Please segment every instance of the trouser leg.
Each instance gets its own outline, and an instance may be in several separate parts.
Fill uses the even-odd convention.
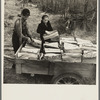
[[[41,39],[42,43],[41,44],[40,53],[44,53],[45,55],[45,51],[44,47],[45,39],[44,41],[43,35],[40,34]]]
[[[44,44],[42,40],[40,51],[40,53],[44,53],[45,54]]]

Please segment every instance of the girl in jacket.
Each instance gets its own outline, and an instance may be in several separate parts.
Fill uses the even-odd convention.
[[[43,15],[42,18],[41,23],[38,25],[37,32],[38,33],[40,34],[40,38],[42,42],[41,45],[40,53],[45,53],[44,46],[42,45],[46,42],[44,41],[50,42],[51,40],[50,39],[46,40],[44,40],[43,36],[45,35],[43,34],[48,34],[48,31],[53,31],[53,29],[50,23],[49,18],[47,15]]]

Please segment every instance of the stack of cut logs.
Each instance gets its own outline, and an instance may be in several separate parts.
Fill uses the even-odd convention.
[[[57,31],[56,30],[51,32],[49,33],[51,34],[45,35],[44,36],[44,40],[52,39],[51,40],[50,44],[49,42],[45,42],[44,47],[46,54],[44,55],[44,59],[48,60],[52,60],[53,57],[54,59],[55,60],[61,58],[60,49],[59,50],[58,40],[59,42],[58,38],[59,40],[59,35]],[[41,45],[41,41],[39,40],[34,39],[34,42],[31,42],[30,45],[28,44],[24,47],[23,47],[21,51],[18,55],[18,57],[22,58],[23,59],[38,59],[38,57]]]
[[[59,38],[59,40],[59,42],[55,41],[56,42],[45,42],[44,46],[45,50],[45,52],[44,59],[48,60],[57,61],[75,62],[86,63],[96,63],[96,45],[94,45],[91,41],[87,40],[85,40],[78,38],[74,39],[72,36],[72,38],[62,37],[60,37],[60,39],[58,33],[56,32],[53,33],[47,36],[45,36],[45,40],[48,39],[50,39]],[[26,59],[38,59],[38,55],[40,50],[41,45],[41,41],[39,40],[34,39],[34,42],[30,45],[26,45],[26,46],[22,48],[22,50],[18,55],[18,57]]]
[[[21,59],[28,59],[37,60],[39,51],[39,48],[33,47],[32,45],[28,45],[28,43],[26,46],[22,48],[21,52],[18,53],[18,57]]]
[[[47,43],[44,44],[45,50],[45,52],[44,59],[49,60],[57,61],[56,60],[58,61],[59,59],[61,62],[61,51],[59,47],[59,35],[57,31],[56,30],[54,31],[49,34],[45,36],[44,37],[45,40],[50,39],[51,39],[51,42]],[[57,39],[58,39],[58,40],[57,41]]]
[[[77,41],[80,47],[80,49],[84,50],[83,51],[83,55],[82,62],[85,63],[96,63],[96,55],[97,57],[96,53],[97,55],[96,51],[97,47],[96,49],[96,44],[94,44],[90,41],[88,40],[84,40],[77,38]]]
[[[64,45],[64,53],[62,54],[62,58],[64,61],[71,62],[75,62],[90,63],[96,63],[96,45],[94,45],[91,41],[87,40],[79,39],[81,38],[76,38],[76,40],[73,39],[75,38],[61,38],[60,41],[61,44],[63,41]]]

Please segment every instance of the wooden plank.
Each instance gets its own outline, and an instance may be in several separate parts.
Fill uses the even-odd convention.
[[[66,41],[64,42],[69,41],[74,41],[74,38],[72,37],[60,37],[61,42],[62,41]]]
[[[37,48],[32,46],[33,45],[27,44],[26,43],[25,48],[30,49],[32,49]]]
[[[22,73],[26,73],[39,74],[46,74],[47,76],[48,72],[48,68],[50,63],[47,61],[24,61],[22,64]],[[24,62],[25,62],[25,63],[24,64]]]
[[[54,71],[55,63],[50,62],[52,63],[49,64],[48,75],[54,75]]]
[[[43,65],[44,66],[48,65],[49,61],[45,60],[36,60],[28,59],[30,60],[24,59],[18,59],[17,57],[16,62],[16,63],[20,63],[24,64],[25,63],[29,63],[30,65],[33,64],[31,65],[38,64],[42,66]]]
[[[17,63],[16,66],[16,72],[17,74],[21,74],[22,72],[22,68],[20,67],[22,67],[20,63]]]
[[[89,50],[96,50],[96,44],[94,44],[90,41],[89,40],[85,40],[78,38],[77,39],[77,43],[79,44],[80,48],[86,50],[86,49]]]
[[[48,53],[61,53],[61,50],[59,49],[47,48],[45,48],[45,52]]]
[[[69,40],[65,39],[67,40],[60,40],[60,45],[62,42],[65,43],[76,44],[77,44],[77,41],[73,40]]]
[[[49,53],[50,54],[45,54],[44,59],[51,61],[61,61],[61,54],[57,54]]]
[[[44,46],[47,47],[59,48],[58,43],[59,42],[54,42],[52,43],[45,43]]]
[[[35,74],[41,74],[48,75],[48,68],[41,66],[33,65],[33,67],[31,66],[22,65],[22,73],[27,73],[32,74],[30,73]]]
[[[30,48],[30,49],[25,47],[23,48],[22,48],[21,52],[32,53],[37,54],[38,53],[40,49],[38,48]]]
[[[78,43],[78,44],[82,44],[93,45],[93,43],[89,40],[85,40],[78,38],[76,38],[76,39]]]
[[[95,57],[96,59],[97,55],[96,51],[88,50],[84,50],[83,54],[84,52],[83,57],[86,58],[94,58]]]
[[[62,62],[58,62],[56,63],[55,64],[54,71],[54,75],[65,73],[74,73],[79,75],[83,77],[84,78],[85,77],[89,78],[93,78],[93,79],[97,77],[95,77],[96,75],[96,65],[94,64],[78,63],[74,63]]]
[[[83,56],[83,60],[82,63],[87,63],[88,65],[88,63],[92,64],[96,64],[96,57],[92,58],[84,58]]]
[[[67,53],[81,53],[82,55],[82,50],[80,49],[72,49],[68,50],[64,50],[66,54]]]
[[[87,63],[96,64],[96,56],[97,58],[96,48],[92,49],[89,47],[88,46],[89,49],[86,48],[86,50],[84,50],[83,54],[84,52],[83,57],[82,63]]]
[[[38,55],[36,54],[31,53],[27,53],[21,52],[23,53],[18,53],[18,58],[23,59],[33,59],[34,60],[38,58]]]
[[[64,49],[66,50],[79,49],[80,49],[78,45],[68,43],[64,43]]]
[[[80,53],[63,53],[62,56],[66,56],[64,57],[69,56],[74,58],[75,56],[75,58],[78,57],[82,56],[82,54]]]
[[[75,58],[68,56],[64,57],[63,55],[62,60],[64,61],[73,63],[76,62],[81,62],[81,57],[77,58]]]
[[[85,50],[92,50],[96,51],[97,49],[98,48],[91,47],[81,46],[80,49]]]
[[[94,44],[82,43],[84,44],[79,44],[80,47],[85,47],[96,48],[96,45]]]
[[[82,54],[78,53],[66,53],[62,54],[62,60],[68,62],[81,62],[81,60]]]

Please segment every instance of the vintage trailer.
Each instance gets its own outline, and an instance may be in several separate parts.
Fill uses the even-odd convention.
[[[96,60],[94,64],[94,62],[89,62],[88,60],[84,62],[70,62],[59,60],[49,60],[43,59],[45,60],[32,59],[34,58],[27,59],[23,57],[24,58],[19,58],[18,55],[21,51],[23,46],[22,44],[20,47],[13,58],[5,55],[4,58],[5,63],[6,61],[12,63],[12,64],[16,64],[16,68],[15,69],[17,74],[21,74],[24,73],[33,75],[37,74],[44,75],[49,75],[53,77],[51,83],[56,84],[96,84]]]
[[[16,68],[15,69],[17,74],[21,74],[24,73],[34,75],[36,74],[49,75],[53,77],[51,83],[54,84],[96,84],[96,64],[92,63],[78,62],[75,63],[75,62],[58,61],[42,60],[26,59],[22,58],[18,58],[17,55],[19,53],[19,49],[17,53],[14,58],[5,55],[4,57],[4,61],[7,61],[13,64],[14,63],[16,64]]]

